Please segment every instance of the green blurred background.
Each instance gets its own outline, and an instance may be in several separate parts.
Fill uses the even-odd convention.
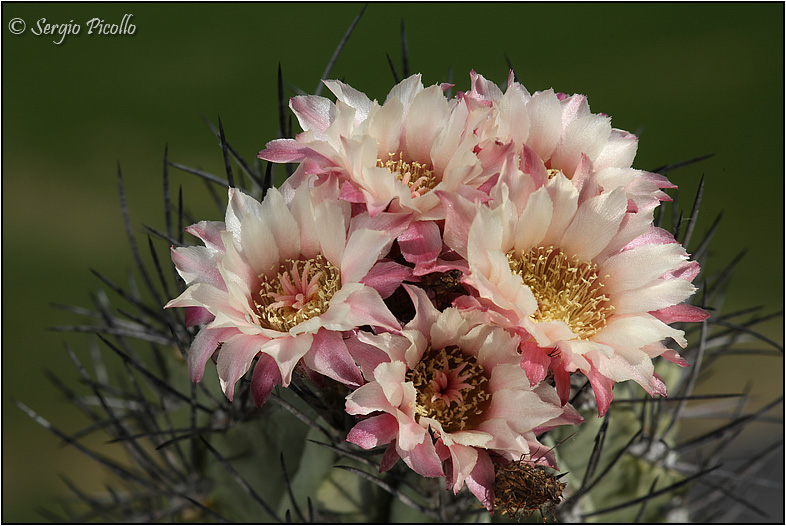
[[[121,283],[132,268],[117,198],[116,165],[121,162],[137,239],[145,244],[142,223],[163,229],[162,163],[165,144],[171,160],[223,175],[220,147],[200,118],[222,119],[229,142],[249,160],[277,134],[276,69],[281,62],[286,82],[312,93],[329,57],[362,4],[2,4],[3,141],[2,368],[3,522],[42,521],[38,508],[55,508],[56,496],[66,491],[60,473],[89,489],[100,490],[106,478],[102,470],[29,420],[11,402],[17,398],[63,429],[72,433],[86,424],[45,378],[45,367],[73,386],[78,376],[63,348],[64,341],[84,356],[90,337],[52,332],[45,328],[77,321],[69,313],[51,308],[51,302],[87,306],[98,282],[87,270],[92,267]],[[387,51],[401,72],[400,21],[406,22],[411,72],[422,72],[425,85],[446,81],[451,63],[457,89],[468,90],[470,68],[501,84],[507,77],[506,53],[527,89],[586,93],[593,111],[612,115],[613,125],[641,136],[635,167],[647,169],[713,152],[714,158],[670,174],[691,201],[702,173],[706,174],[705,198],[694,239],[699,240],[721,209],[725,216],[714,238],[709,271],[717,270],[745,247],[749,250],[734,276],[724,310],[763,305],[771,312],[783,305],[783,4],[509,4],[407,4],[370,4],[331,74],[382,101],[393,82],[385,56]],[[783,391],[782,359],[728,359],[728,367],[715,371],[713,392],[739,392],[754,379],[754,409]],[[220,220],[200,181],[189,175],[172,171],[173,189],[182,185],[186,202],[196,217]],[[86,21],[94,17],[119,24],[125,14],[133,14],[134,35],[88,35]],[[49,23],[79,23],[83,30],[56,45],[61,35],[37,36],[30,31],[42,17]],[[782,343],[782,323],[778,319],[758,328]],[[21,36],[10,33],[9,22],[21,17],[28,27]],[[88,437],[86,444],[101,445],[102,437]],[[765,432],[782,433],[777,425],[764,428]]]

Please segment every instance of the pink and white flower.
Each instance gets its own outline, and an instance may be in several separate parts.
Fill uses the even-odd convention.
[[[530,94],[526,88],[515,80],[511,71],[505,91],[472,70],[471,75],[471,90],[464,95],[476,105],[489,108],[488,116],[475,131],[478,136],[480,149],[501,143],[510,145],[519,157],[522,171],[539,180],[560,172],[580,188],[590,173],[594,173],[594,183],[609,191],[620,186],[625,188],[632,208],[651,210],[663,200],[671,199],[659,189],[676,187],[661,175],[631,168],[638,147],[638,138],[629,132],[611,127],[611,117],[604,114],[592,114],[586,96],[580,94],[570,95],[555,92],[551,89]]]
[[[586,375],[594,390],[600,415],[604,414],[612,399],[613,383],[633,379],[651,394],[666,395],[666,387],[653,370],[652,358],[660,356],[684,366],[686,362],[661,342],[668,337],[685,347],[683,332],[667,325],[673,321],[701,321],[708,316],[703,310],[682,303],[696,290],[690,282],[699,272],[698,263],[690,261],[684,248],[668,233],[651,225],[651,214],[630,209],[625,187],[619,186],[609,191],[601,191],[593,173],[588,175],[581,190],[560,171],[537,182],[512,166],[504,170],[488,204],[472,204],[459,197],[440,193],[449,210],[445,230],[445,243],[468,260],[469,272],[464,281],[475,290],[475,298],[463,297],[458,304],[463,308],[482,309],[492,321],[522,336],[522,366],[533,384],[541,381],[552,370],[561,400],[567,401],[570,388],[569,374],[578,371]]]
[[[350,204],[337,198],[340,191],[335,180],[330,179],[315,187],[307,181],[285,199],[277,189],[270,189],[262,203],[230,187],[225,222],[199,222],[186,230],[203,241],[205,245],[172,249],[172,259],[188,287],[179,297],[169,302],[166,307],[187,307],[187,322],[205,324],[194,339],[188,354],[189,374],[194,382],[201,381],[207,360],[218,350],[217,369],[224,393],[231,401],[236,381],[245,374],[257,356],[251,387],[256,404],[262,405],[276,384],[288,385],[295,365],[301,361],[307,368],[352,386],[361,385],[362,378],[344,343],[343,332],[367,325],[395,331],[401,326],[386,307],[378,291],[364,282],[371,270],[386,253],[395,238],[409,223],[408,215],[384,213],[372,218],[366,213],[351,217]],[[379,289],[394,289],[402,278],[377,272],[372,282]]]
[[[489,112],[487,108],[470,109],[466,99],[446,99],[443,92],[448,85],[434,85],[424,89],[419,75],[413,75],[393,87],[382,105],[342,82],[329,80],[324,83],[336,96],[336,103],[319,96],[297,96],[289,104],[304,131],[295,138],[271,141],[258,157],[275,162],[300,162],[302,169],[284,184],[296,188],[307,175],[315,174],[321,178],[334,173],[341,180],[341,198],[364,206],[372,216],[384,211],[413,213],[413,223],[399,241],[402,253],[409,262],[416,265],[416,273],[423,273],[433,265],[442,247],[436,220],[445,219],[442,204],[434,191],[459,192],[470,197],[482,198],[485,194],[480,188],[500,172],[503,148],[492,145],[477,152],[478,140],[474,130]]]
[[[456,494],[465,483],[488,509],[492,510],[494,479],[493,458],[519,461],[523,457],[553,466],[553,455],[536,439],[536,434],[558,425],[579,423],[583,420],[570,405],[563,406],[553,388],[546,383],[531,384],[521,370],[517,336],[485,323],[485,318],[480,311],[436,310],[422,289],[404,285],[415,305],[416,315],[399,334],[386,333],[360,336],[349,348],[370,381],[347,396],[346,411],[354,415],[369,415],[350,431],[347,440],[367,449],[389,443],[380,469],[387,470],[400,458],[413,470],[426,477],[446,476]]]
[[[277,162],[301,162],[307,159],[312,161],[302,175],[336,173],[342,180],[342,197],[365,204],[373,215],[390,206],[390,210],[414,212],[416,219],[440,219],[441,202],[431,191],[436,188],[446,191],[455,191],[462,187],[478,187],[493,174],[483,169],[473,150],[478,142],[473,130],[488,111],[470,113],[467,104],[456,99],[448,100],[443,93],[448,85],[434,85],[424,89],[419,74],[405,79],[393,88],[382,105],[344,83],[334,80],[323,81],[336,97],[335,103],[325,98],[311,95],[294,97],[289,104],[304,131],[294,139],[281,139],[270,142],[259,155],[262,159]],[[287,184],[297,186],[300,181],[296,178]]]

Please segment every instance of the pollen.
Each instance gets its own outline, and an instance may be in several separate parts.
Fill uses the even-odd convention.
[[[488,405],[491,396],[487,391],[488,379],[484,373],[484,369],[473,356],[466,355],[457,347],[451,346],[440,350],[428,349],[421,360],[407,375],[406,380],[412,382],[417,392],[415,412],[418,419],[422,416],[435,419],[441,424],[444,431],[449,433],[472,428]]]
[[[341,288],[340,271],[320,254],[314,258],[306,259],[288,259],[281,265],[275,277],[260,276],[262,280],[259,300],[256,304],[257,316],[261,326],[283,332],[289,331],[293,327],[309,319],[322,314],[328,309],[329,303],[335,292]]]
[[[525,285],[531,289],[538,304],[538,310],[530,316],[535,322],[562,321],[581,339],[589,339],[605,326],[614,309],[607,295],[603,293],[603,277],[599,275],[596,264],[565,255],[559,248],[550,247],[536,247],[524,254],[511,251],[507,255],[511,271],[521,276]]]
[[[401,182],[409,187],[413,198],[424,194],[433,189],[438,183],[437,178],[428,164],[422,164],[416,161],[406,162],[403,159],[403,153],[388,153],[388,160],[377,159],[377,166],[386,169],[398,178]]]

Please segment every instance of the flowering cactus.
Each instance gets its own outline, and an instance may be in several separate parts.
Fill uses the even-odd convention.
[[[256,186],[235,187],[223,127],[219,135],[227,166],[228,199],[223,221],[201,221],[185,229],[203,244],[188,245],[172,230],[162,235],[181,280],[167,311],[148,304],[105,279],[106,285],[152,317],[132,320],[101,312],[108,325],[97,332],[116,337],[119,344],[104,340],[129,369],[140,372],[150,396],[135,383],[127,391],[91,378],[71,354],[108,416],[88,414],[113,430],[139,463],[133,470],[86,451],[123,478],[127,487],[114,508],[97,499],[84,498],[92,510],[120,520],[268,520],[460,521],[491,513],[517,518],[534,512],[563,521],[680,519],[693,510],[683,499],[693,479],[711,473],[718,465],[682,455],[688,448],[722,444],[739,419],[699,439],[680,444],[676,436],[685,399],[689,399],[707,346],[728,344],[708,333],[707,311],[690,303],[700,263],[660,221],[671,184],[663,175],[632,169],[638,138],[611,125],[609,116],[591,113],[585,96],[544,91],[531,94],[510,74],[506,91],[472,71],[469,90],[449,98],[447,83],[424,87],[418,74],[394,85],[382,105],[340,81],[325,81],[336,101],[306,94],[289,102],[304,132],[294,137],[270,141],[259,158],[298,166],[278,190],[238,159]],[[129,350],[132,338],[154,343],[155,359],[148,362]],[[28,414],[72,444],[79,444],[20,403]],[[180,350],[176,356],[159,352],[161,343]],[[152,459],[142,445],[148,439],[159,456]],[[676,341],[693,366],[667,345]],[[679,403],[666,406],[667,390]],[[105,403],[108,391],[122,403]],[[167,288],[155,251],[157,273]]]
[[[686,347],[683,332],[667,325],[675,321],[702,321],[706,312],[682,303],[696,290],[690,283],[700,268],[669,233],[653,226],[653,208],[667,197],[659,189],[670,185],[664,178],[630,169],[635,137],[610,127],[607,117],[590,114],[585,99],[544,92],[531,96],[515,82],[505,94],[473,71],[471,92],[447,100],[440,85],[424,89],[417,74],[395,85],[383,106],[339,81],[325,82],[337,97],[336,103],[316,96],[295,97],[290,103],[305,131],[296,138],[271,141],[259,157],[272,161],[301,163],[280,193],[271,188],[261,204],[231,188],[225,223],[202,223],[190,228],[207,246],[173,249],[173,259],[189,288],[166,306],[200,309],[189,315],[204,324],[187,354],[193,380],[201,380],[208,357],[216,354],[218,374],[226,396],[232,401],[236,381],[256,362],[250,390],[260,407],[277,384],[289,385],[296,366],[320,383],[323,374],[348,388],[346,413],[363,417],[345,438],[365,449],[388,446],[379,470],[388,471],[398,458],[423,477],[444,477],[456,495],[465,484],[489,511],[494,511],[496,479],[513,472],[523,460],[556,468],[555,456],[535,438],[557,425],[583,422],[569,403],[572,373],[582,373],[592,385],[600,417],[609,410],[614,383],[634,380],[652,395],[666,395],[666,388],[650,360],[660,355],[683,366],[688,363],[661,342],[667,337]],[[451,276],[446,297],[443,276]],[[372,269],[380,261],[384,274]]]

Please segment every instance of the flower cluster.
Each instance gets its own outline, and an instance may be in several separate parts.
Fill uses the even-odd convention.
[[[671,234],[653,225],[653,212],[673,186],[664,177],[632,168],[638,138],[612,127],[608,116],[591,113],[585,96],[544,91],[531,94],[511,76],[506,92],[472,71],[471,90],[446,98],[447,84],[424,87],[418,74],[394,86],[382,105],[340,81],[325,81],[336,101],[317,96],[297,96],[289,103],[304,131],[295,138],[271,141],[258,157],[269,161],[299,165],[280,189],[269,189],[262,202],[231,188],[225,222],[200,222],[187,229],[205,245],[173,249],[172,257],[188,288],[167,307],[186,307],[187,324],[202,326],[188,354],[191,379],[201,381],[207,361],[213,356],[225,395],[232,400],[235,383],[253,366],[251,393],[260,407],[276,385],[288,386],[295,369],[313,377],[327,376],[347,386],[346,413],[360,417],[346,438],[364,449],[386,446],[380,470],[389,469],[399,458],[423,477],[445,476],[454,493],[466,485],[491,512],[495,499],[495,480],[506,465],[555,465],[553,453],[538,441],[538,434],[560,425],[580,424],[583,420],[569,402],[572,376],[584,375],[594,391],[600,416],[608,410],[615,383],[633,379],[651,394],[666,395],[666,386],[654,371],[652,359],[659,356],[683,366],[688,364],[663,342],[668,338],[685,347],[683,332],[668,325],[676,321],[701,321],[708,314],[683,302],[696,290],[691,283],[700,269]]]

